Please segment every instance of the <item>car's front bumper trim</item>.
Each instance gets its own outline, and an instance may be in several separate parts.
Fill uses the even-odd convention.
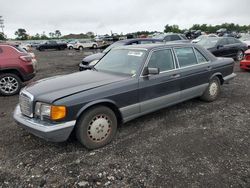
[[[24,128],[31,133],[39,137],[49,141],[58,142],[62,142],[68,139],[76,123],[76,121],[70,121],[62,123],[54,124],[53,124],[32,118],[27,117],[21,114],[20,106],[18,105],[15,110],[13,116],[15,120],[20,126]]]

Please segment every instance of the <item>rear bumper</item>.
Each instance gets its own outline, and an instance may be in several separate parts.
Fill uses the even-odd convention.
[[[241,69],[250,70],[250,61],[248,60],[242,60],[240,63],[240,67]]]
[[[75,125],[76,121],[64,122],[65,123],[53,124],[49,123],[24,116],[22,114],[20,110],[20,106],[18,105],[15,110],[13,116],[18,125],[19,125],[24,128],[29,132],[39,137],[48,141],[57,142],[61,142],[66,141],[69,137]]]
[[[223,77],[224,83],[230,83],[228,82],[236,77],[236,75],[237,74],[233,73],[229,75],[224,77],[224,79]]]

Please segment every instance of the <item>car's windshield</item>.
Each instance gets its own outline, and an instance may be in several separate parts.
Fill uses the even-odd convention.
[[[117,42],[116,42],[111,45],[104,50],[103,53],[107,53],[108,52],[113,48],[125,45],[125,43],[120,41],[119,41]]]
[[[138,70],[141,66],[144,60],[146,55],[146,51],[142,50],[126,49],[116,49],[112,50],[98,62],[95,68],[98,71],[111,72],[121,74],[126,74],[131,76],[135,76],[138,72]]]
[[[204,37],[206,38],[202,38],[197,44],[202,45],[200,46],[204,46],[203,47],[208,49],[209,48],[215,47],[219,39],[220,38],[208,37]]]

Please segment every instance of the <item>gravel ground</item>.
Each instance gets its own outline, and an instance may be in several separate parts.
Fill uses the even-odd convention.
[[[197,99],[191,100],[156,112],[142,117],[120,126],[113,142],[105,147],[93,151],[89,151],[83,147],[74,139],[61,143],[49,143],[30,134],[16,125],[13,120],[12,115],[15,106],[18,102],[18,96],[8,97],[0,97],[0,187],[134,187],[250,187],[250,85],[250,73],[239,70],[239,63],[235,63],[235,72],[239,75],[228,85],[224,85],[219,99],[212,103],[205,103]],[[51,76],[70,73],[78,71],[78,64],[83,56],[90,54],[92,52],[78,52],[65,50],[67,51],[55,51],[35,52],[39,63],[37,75],[35,80]]]

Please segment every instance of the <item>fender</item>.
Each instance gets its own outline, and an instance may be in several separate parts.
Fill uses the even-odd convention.
[[[99,99],[101,100],[93,101],[91,102],[86,104],[78,111],[77,116],[77,120],[81,114],[88,108],[92,106],[97,105],[101,103],[107,103],[111,104],[117,108],[119,112],[120,113],[119,109],[116,103],[113,101],[109,99]]]

